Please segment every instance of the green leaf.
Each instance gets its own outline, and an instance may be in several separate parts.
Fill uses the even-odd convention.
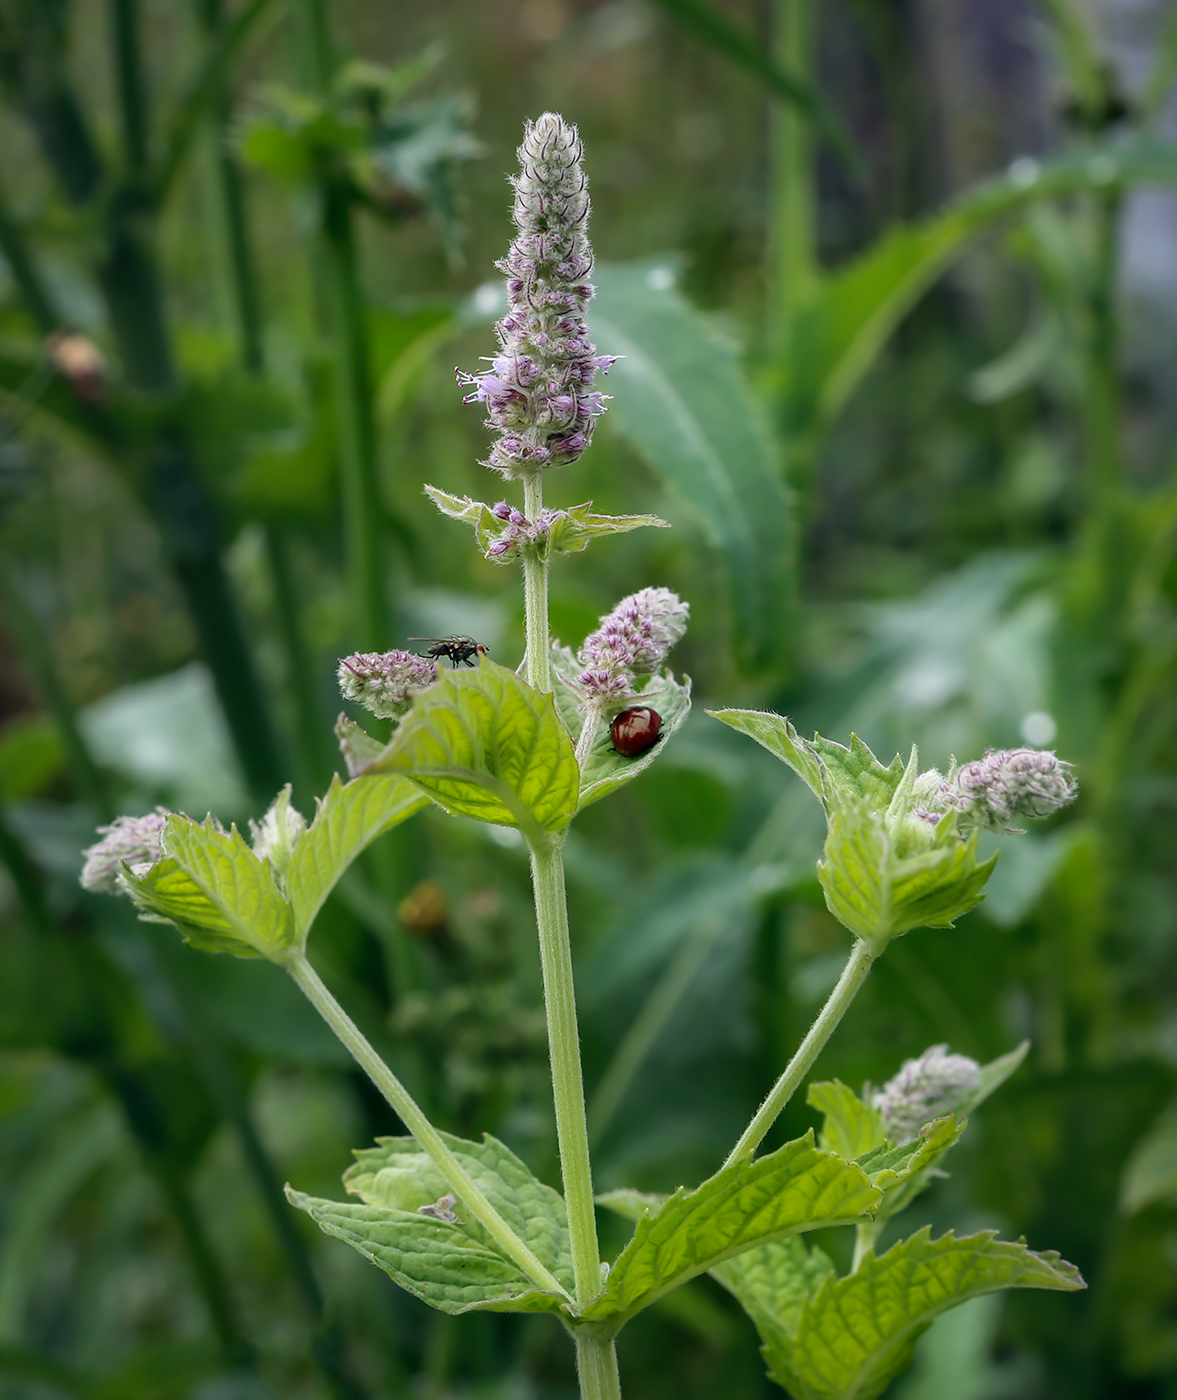
[[[867,801],[874,810],[885,810],[890,804],[904,774],[904,766],[898,754],[886,768],[856,735],[852,734],[849,748],[816,734],[812,740],[802,739],[788,719],[770,712],[727,709],[705,712],[754,739],[796,772],[822,803],[828,814],[840,807]]]
[[[834,1270],[833,1263],[819,1247],[807,1245],[797,1234],[758,1247],[724,1262],[711,1270],[712,1275],[737,1298],[754,1323],[765,1345],[765,1350],[787,1346],[797,1327],[804,1304],[815,1295]]]
[[[1170,1105],[1133,1149],[1125,1166],[1121,1181],[1119,1207],[1125,1214],[1133,1214],[1156,1202],[1161,1201],[1177,1193],[1177,1109]]]
[[[350,777],[355,779],[380,757],[386,746],[371,736],[357,723],[341,712],[335,726],[335,734]]]
[[[851,1160],[859,1159],[885,1141],[885,1133],[881,1116],[870,1104],[866,1103],[840,1080],[810,1084],[806,1101],[825,1115],[819,1141],[821,1148]]]
[[[575,810],[579,777],[571,742],[555,712],[552,695],[536,692],[511,671],[483,657],[477,669],[446,672],[435,685],[419,695],[385,751],[366,771],[405,774],[444,809],[491,823],[521,828],[532,840],[565,827]]]
[[[202,825],[184,816],[169,815],[162,841],[165,858],[140,878],[123,868],[136,903],[156,917],[173,922],[191,945],[208,952],[229,952],[242,957],[264,956],[280,963],[284,952],[300,944],[291,908],[278,889],[271,866],[255,856],[234,826],[228,834],[214,825],[211,817]]]
[[[830,816],[823,858],[816,868],[830,910],[850,931],[881,949],[891,938],[918,926],[951,927],[954,920],[973,908],[982,898],[982,889],[996,862],[996,854],[984,863],[976,860],[977,831],[965,841],[958,839],[951,816],[943,817],[932,831],[930,848],[916,854],[899,855],[896,841],[882,815],[862,805],[835,809]]]
[[[325,1232],[347,1242],[392,1277],[402,1287],[441,1311],[459,1313],[475,1310],[535,1312],[558,1310],[566,1299],[535,1288],[491,1240],[476,1221],[466,1219],[460,1203],[453,1203],[444,1177],[412,1138],[381,1138],[376,1148],[357,1151],[357,1162],[344,1174],[344,1185],[361,1203],[342,1203],[313,1198],[287,1188],[289,1200],[312,1216]],[[538,1181],[522,1161],[488,1134],[480,1144],[442,1133],[447,1144],[490,1203],[539,1259],[571,1292],[573,1284],[566,1214],[562,1198],[551,1188]],[[421,1214],[422,1206],[437,1213]]]
[[[981,1067],[980,1073],[981,1087],[963,1103],[959,1109],[960,1115],[969,1115],[1007,1080],[1014,1074],[1024,1061],[1031,1047],[1031,1040],[1025,1039],[1015,1049]]]
[[[1102,190],[1145,183],[1177,183],[1177,146],[1150,138],[1078,149],[1048,164],[1025,158],[1015,161],[1006,174],[981,183],[925,223],[894,228],[861,256],[817,285],[811,300],[800,309],[792,326],[784,370],[784,384],[788,399],[787,416],[794,433],[810,443],[826,430],[877,357],[891,334],[932,283],[990,226],[1033,203],[1084,190]]]
[[[770,1154],[725,1168],[691,1192],[681,1188],[655,1212],[640,1219],[632,1239],[611,1268],[605,1290],[583,1310],[583,1318],[617,1327],[671,1289],[739,1253],[779,1236],[858,1220],[876,1208],[881,1197],[857,1165],[815,1148],[812,1132]]]
[[[782,636],[794,596],[793,518],[774,447],[759,406],[743,377],[736,348],[672,289],[673,275],[668,267],[647,265],[598,267],[593,275],[597,291],[588,311],[591,330],[600,351],[623,356],[608,377],[613,399],[608,418],[633,444],[676,496],[694,513],[706,538],[719,554],[727,580],[733,632],[741,656],[752,666],[769,668],[782,653]]]
[[[353,779],[345,785],[336,774],[325,798],[319,800],[317,815],[296,845],[286,876],[286,889],[300,937],[304,940],[326,897],[354,860],[372,841],[422,808],[428,801],[408,779],[382,773]]]
[[[928,1227],[878,1257],[869,1253],[856,1273],[836,1279],[826,1271],[820,1286],[797,1304],[796,1268],[793,1260],[753,1261],[749,1268],[726,1269],[718,1274],[758,1323],[766,1314],[770,1325],[760,1329],[770,1376],[799,1400],[874,1400],[909,1363],[915,1341],[939,1314],[974,1297],[1015,1286],[1070,1291],[1085,1287],[1077,1270],[1053,1252],[1035,1253],[1021,1243],[998,1242],[992,1230],[958,1239],[950,1233],[933,1242]],[[773,1288],[781,1285],[780,1305],[774,1305]],[[813,1276],[805,1275],[802,1282],[810,1289]]]
[[[687,718],[690,709],[691,683],[687,677],[681,683],[668,673],[647,679],[634,699],[627,703],[652,707],[662,718],[661,738],[651,749],[635,757],[625,757],[613,750],[610,726],[603,722],[599,724],[594,742],[581,768],[578,811],[608,795],[636,777],[656,760],[668,740]],[[579,736],[585,718],[579,707],[582,696],[569,679],[582,671],[571,651],[558,643],[552,643],[552,681],[556,711],[573,741]]]
[[[884,1199],[878,1211],[876,1223],[880,1224],[906,1207],[930,1184],[933,1172],[940,1161],[959,1139],[967,1126],[967,1119],[958,1120],[952,1115],[928,1123],[917,1140],[895,1147],[885,1143],[859,1159],[859,1163],[873,1184],[884,1192]]]
[[[655,1215],[667,1201],[666,1194],[641,1192],[630,1188],[620,1188],[595,1196],[596,1203],[627,1219],[637,1222],[645,1215]]]

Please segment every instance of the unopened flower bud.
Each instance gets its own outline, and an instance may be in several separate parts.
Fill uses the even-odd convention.
[[[249,826],[253,852],[259,859],[269,861],[280,874],[284,875],[298,842],[306,828],[305,818],[291,804],[291,785],[287,784],[259,823],[250,819]]]
[[[437,681],[437,667],[433,661],[402,650],[394,650],[386,653],[361,653],[342,658],[337,672],[341,690],[345,698],[357,702],[378,716],[392,718],[406,714],[411,705],[412,697]]]
[[[111,824],[97,828],[102,839],[84,851],[85,862],[79,881],[86,890],[115,894],[126,892],[121,879],[123,862],[136,874],[141,874],[162,859],[161,838],[169,812],[159,806],[154,812],[139,816],[119,816]]]
[[[1078,786],[1067,764],[1050,751],[1026,748],[1012,750],[988,751],[984,758],[965,764],[940,786],[939,800],[944,806],[958,813],[963,824],[970,824],[996,831],[1017,831],[1012,824],[1018,818],[1044,818],[1073,801],[1077,795]]]
[[[872,1095],[872,1104],[882,1117],[887,1137],[894,1143],[904,1143],[915,1139],[926,1122],[960,1111],[981,1088],[980,1065],[969,1057],[949,1053],[945,1044],[932,1046],[919,1058],[906,1061],[899,1071],[883,1088]]]

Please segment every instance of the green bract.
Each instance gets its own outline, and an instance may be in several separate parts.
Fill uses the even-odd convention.
[[[724,1168],[693,1191],[681,1189],[654,1210],[637,1193],[612,1193],[601,1201],[623,1214],[633,1214],[636,1205],[646,1206],[633,1237],[612,1266],[604,1292],[583,1311],[585,1320],[607,1322],[617,1327],[671,1289],[736,1254],[776,1237],[836,1224],[853,1223],[872,1215],[882,1198],[858,1165],[817,1149],[812,1132],[763,1157]]]
[[[573,553],[583,551],[592,539],[612,534],[625,533],[647,526],[669,528],[669,522],[652,515],[613,516],[592,513],[591,501],[552,512],[544,530],[535,534],[534,543],[538,558],[549,559],[554,553]],[[428,484],[423,489],[443,514],[473,526],[479,547],[485,554],[502,536],[508,524],[495,515],[487,504],[467,497],[456,497]]]
[[[920,775],[916,749],[905,767],[898,756],[885,768],[855,735],[849,749],[816,735],[812,741],[802,740],[788,719],[761,711],[728,710],[708,713],[752,737],[792,768],[823,803],[828,827],[823,859],[816,868],[830,911],[877,955],[893,937],[919,926],[946,927],[977,904],[998,857],[978,862],[976,830],[965,840],[958,834],[954,815],[927,811],[925,807],[927,779],[940,780],[937,774]]]
[[[771,1378],[800,1400],[874,1400],[909,1362],[915,1341],[940,1313],[982,1294],[1016,1286],[1071,1291],[1085,1286],[1077,1270],[1053,1252],[1034,1253],[1023,1243],[999,1242],[991,1230],[959,1239],[950,1234],[933,1241],[927,1227],[880,1257],[868,1254],[857,1272],[835,1279],[829,1259],[794,1239],[774,1243],[728,1261],[713,1272],[733,1292],[757,1325]]]
[[[421,1207],[431,1208],[450,1192],[444,1177],[412,1138],[384,1138],[376,1148],[357,1151],[357,1161],[344,1176],[345,1186],[362,1203],[343,1203],[314,1198],[288,1188],[290,1202],[309,1213],[326,1233],[346,1241],[390,1275],[399,1285],[436,1308],[453,1314],[476,1310],[529,1312],[558,1310],[568,1299],[537,1289],[456,1202],[452,1221],[421,1213]],[[480,1144],[442,1133],[442,1137],[497,1212],[566,1288],[572,1285],[567,1219],[563,1201],[557,1192],[537,1180],[523,1162],[489,1134]]]

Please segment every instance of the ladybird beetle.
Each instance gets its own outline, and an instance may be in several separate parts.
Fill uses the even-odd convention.
[[[489,654],[489,648],[470,637],[461,635],[442,639],[422,637],[410,637],[409,642],[424,642],[429,644],[423,655],[431,659],[437,660],[443,657],[450,660],[452,666],[456,667],[464,663],[472,667],[476,663],[470,658]]]
[[[612,721],[611,732],[613,749],[623,756],[636,757],[647,751],[661,739],[662,720],[660,715],[651,708],[639,706],[624,710]]]

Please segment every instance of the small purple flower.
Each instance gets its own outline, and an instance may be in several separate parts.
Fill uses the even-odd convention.
[[[897,1074],[881,1089],[871,1096],[872,1104],[882,1117],[887,1137],[896,1144],[912,1141],[927,1122],[960,1111],[981,1088],[980,1065],[969,1057],[948,1053],[946,1044],[931,1046],[922,1056],[905,1062]]]
[[[984,758],[965,764],[941,785],[939,797],[942,804],[960,815],[963,824],[971,824],[996,831],[1014,832],[1018,829],[1010,824],[1017,818],[1044,818],[1073,801],[1079,789],[1067,763],[1050,751],[1027,748],[988,752]]]
[[[434,684],[437,679],[437,666],[433,661],[402,650],[395,650],[385,653],[353,654],[340,660],[337,673],[343,697],[361,704],[378,716],[392,718],[405,714],[411,706],[412,696]]]
[[[594,354],[583,311],[594,290],[586,280],[592,269],[594,257],[586,235],[590,205],[582,164],[583,148],[576,130],[557,114],[545,113],[536,123],[528,123],[518,153],[522,172],[511,180],[515,191],[513,216],[518,233],[505,258],[496,265],[506,274],[510,310],[495,326],[501,349],[487,371],[471,374],[458,369],[458,382],[471,388],[464,400],[487,405],[487,426],[499,432],[486,464],[509,478],[576,461],[590,442],[595,418],[605,411],[604,396],[591,390],[597,370],[607,373],[618,357]]]
[[[601,626],[586,638],[578,653],[578,660],[585,669],[578,679],[587,698],[604,709],[634,693],[636,680],[655,674],[660,669],[669,651],[685,634],[690,607],[666,588],[646,588],[623,599],[611,612],[600,619]]]
[[[141,874],[162,859],[161,838],[169,812],[158,806],[155,811],[141,816],[119,816],[111,824],[97,828],[102,839],[84,851],[85,863],[80,876],[80,884],[88,890],[113,894],[125,892],[121,879],[124,861],[136,874]]]

